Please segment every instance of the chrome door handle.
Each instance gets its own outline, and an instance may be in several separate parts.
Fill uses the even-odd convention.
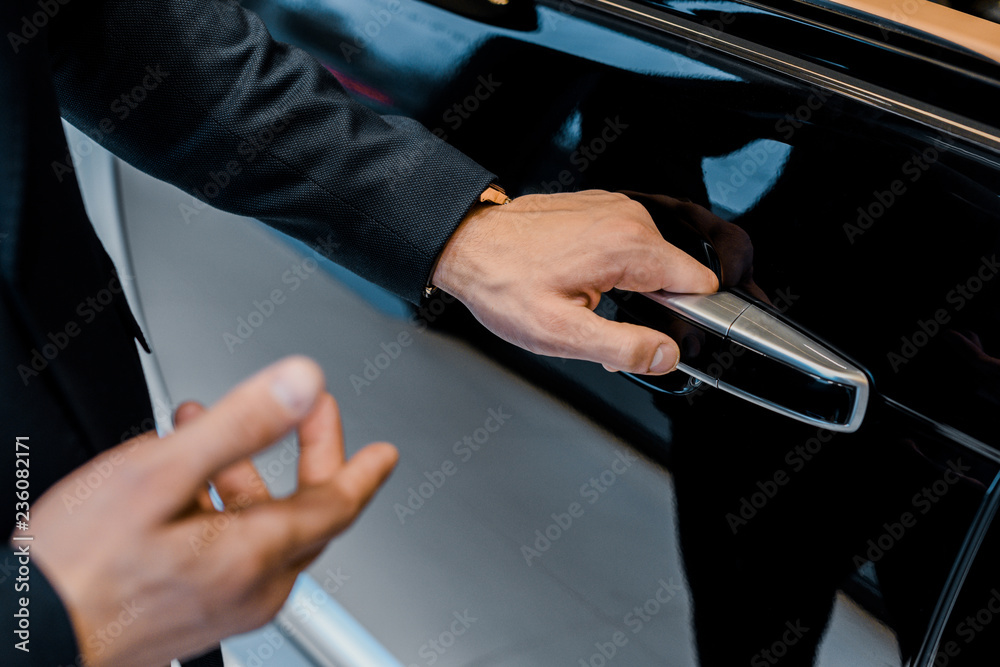
[[[723,368],[719,355],[682,359],[678,369],[706,384],[788,417],[833,431],[852,432],[859,428],[865,416],[870,392],[869,380],[864,372],[831,349],[792,327],[762,308],[728,291],[707,295],[680,295],[660,291],[643,295],[669,309],[683,320],[726,343],[732,350],[731,356],[747,354],[753,370],[747,370],[747,361],[734,362],[730,368]],[[745,367],[733,373],[732,367]]]

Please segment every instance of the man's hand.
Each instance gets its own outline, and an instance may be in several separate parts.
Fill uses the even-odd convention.
[[[662,290],[686,293],[711,293],[719,287],[713,272],[663,239],[644,207],[624,195],[595,190],[576,193],[522,196],[504,206],[484,205],[475,207],[457,229],[443,251],[431,282],[461,300],[488,329],[507,341],[540,354],[601,362],[607,369],[660,375],[675,369],[679,354],[677,344],[667,336],[648,328],[605,320],[593,312],[602,293],[614,288],[642,292]]]
[[[392,469],[398,456],[391,444],[370,444],[345,463],[339,412],[333,398],[323,390],[324,381],[318,365],[299,356],[272,365],[234,389],[209,410],[188,402],[177,411],[178,431],[160,440],[151,431],[95,458],[113,471],[83,504],[64,504],[63,500],[92,469],[89,463],[55,485],[31,508],[36,560],[66,604],[87,665],[163,665],[172,658],[198,654],[225,637],[257,627],[268,621],[283,604],[298,574],[319,554],[328,541],[351,523]],[[295,494],[280,500],[271,499],[248,457],[297,427],[300,442],[299,485]],[[227,507],[225,514],[213,510],[205,487],[211,479]]]

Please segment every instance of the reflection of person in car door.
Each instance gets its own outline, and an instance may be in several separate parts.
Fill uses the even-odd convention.
[[[432,283],[459,298],[495,334],[535,352],[597,361],[612,369],[661,375],[677,365],[677,345],[663,333],[601,319],[591,311],[609,288],[710,292],[718,286],[712,273],[661,238],[644,208],[623,196],[600,191],[520,197],[509,204],[490,173],[409,119],[378,115],[350,100],[330,73],[302,51],[272,41],[258,18],[233,3],[206,0],[61,2],[14,0],[0,5],[0,23],[10,48],[0,49],[0,146],[0,260],[3,441],[20,449],[10,451],[2,474],[19,492],[26,516],[13,537],[33,536],[0,554],[30,573],[30,590],[7,588],[0,596],[7,625],[4,664],[67,665],[81,658],[89,664],[156,664],[204,650],[224,636],[260,625],[277,610],[296,575],[356,514],[393,465],[393,449],[374,445],[344,464],[335,407],[314,364],[300,359],[273,366],[242,385],[209,411],[189,405],[177,415],[178,431],[159,443],[152,434],[129,438],[152,418],[133,339],[146,345],[121,293],[108,290],[115,272],[86,218],[60,126],[60,114],[123,159],[228,211],[253,216],[302,239],[331,237],[330,258],[415,303]],[[298,493],[277,502],[267,496],[246,457],[296,426],[304,449]],[[188,543],[215,517],[203,487],[211,478],[225,501],[241,509],[233,527],[196,555]],[[93,474],[101,478],[81,506],[61,499]],[[10,643],[13,629],[25,633],[21,647]],[[110,626],[122,630],[112,642],[102,640]],[[123,604],[130,606],[128,627],[122,627]]]

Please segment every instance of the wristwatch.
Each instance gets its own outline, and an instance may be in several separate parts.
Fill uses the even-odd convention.
[[[511,202],[512,200],[506,193],[502,187],[494,183],[491,183],[484,192],[480,194],[479,201],[481,203],[490,203],[500,205],[505,205]]]
[[[509,204],[512,200],[501,186],[491,183],[479,196],[478,203],[486,204],[503,205]],[[438,259],[432,267],[429,277],[424,289],[424,298],[430,298],[439,289],[430,282],[430,281],[436,269]]]

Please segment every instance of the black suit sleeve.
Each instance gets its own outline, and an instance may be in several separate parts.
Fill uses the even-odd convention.
[[[3,643],[0,647],[0,663],[6,666],[45,667],[72,667],[82,664],[71,621],[59,597],[41,571],[31,561],[26,565],[29,574],[25,577],[20,571],[21,564],[15,550],[4,546],[0,551],[0,569],[3,573],[0,584],[4,588],[0,594],[0,615],[5,620],[2,632]],[[20,605],[23,597],[28,603],[26,607]],[[15,589],[16,584],[21,586],[22,590]],[[27,633],[19,636],[18,631]]]
[[[452,232],[493,175],[410,119],[379,115],[348,98],[334,76],[304,51],[273,40],[258,17],[233,2],[214,0],[91,0],[66,4],[50,26],[49,42],[59,102],[65,118],[123,159],[223,210],[255,217],[320,249],[340,264],[415,303],[434,263]],[[178,224],[197,221],[195,208],[178,210]]]

